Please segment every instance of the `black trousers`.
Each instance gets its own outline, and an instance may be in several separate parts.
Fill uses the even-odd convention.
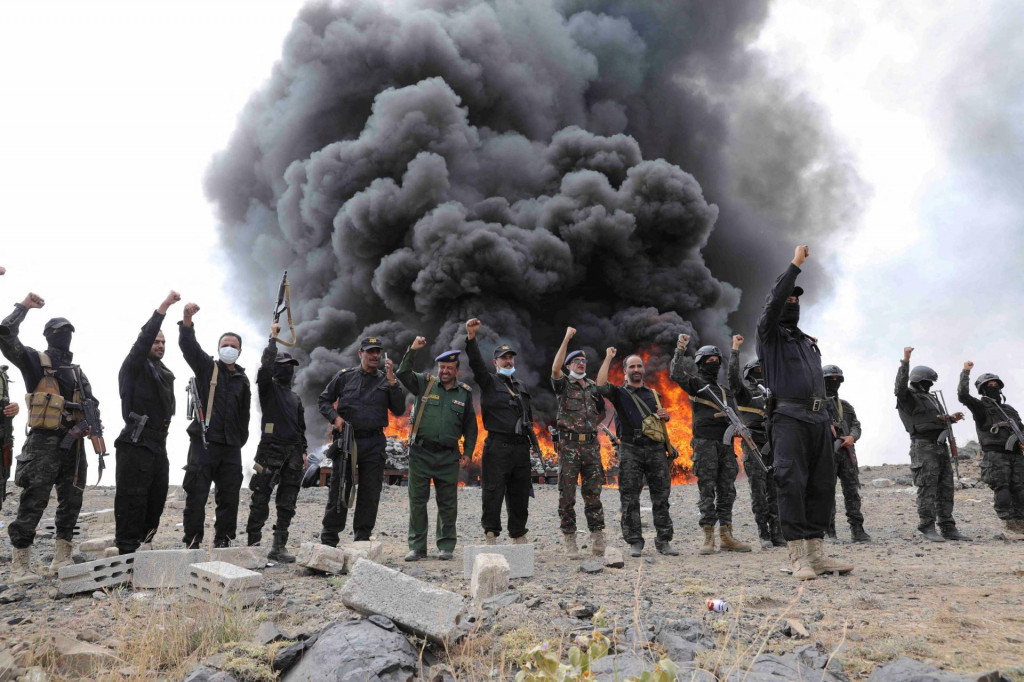
[[[368,438],[356,438],[358,479],[358,486],[353,523],[354,539],[358,541],[369,540],[375,525],[383,482],[385,458],[386,437],[381,433]],[[340,534],[345,528],[347,522],[348,510],[344,505],[338,506],[338,496],[342,488],[341,478],[332,473],[331,482],[325,514],[322,521],[321,542],[326,545],[337,546]],[[353,484],[351,468],[350,467],[343,485],[346,499]]]
[[[835,496],[835,466],[832,449],[832,434],[828,423],[808,423],[777,413],[773,417],[771,429],[772,447],[774,455],[774,478],[778,492],[778,504],[782,535],[788,541],[823,538],[829,524]]]
[[[204,538],[205,508],[209,495],[211,484],[216,484],[216,517],[214,526],[216,539],[234,539],[236,534],[239,493],[243,478],[240,447],[211,442],[205,450],[200,442],[193,441],[190,447],[189,460],[183,482],[183,488],[186,494],[186,506],[183,517],[184,533],[183,541],[188,547],[199,546]]]
[[[273,527],[276,536],[283,542],[287,541],[290,523],[294,516],[303,473],[302,443],[286,444],[273,442],[263,439],[257,447],[255,462],[263,467],[263,473],[256,473],[250,478],[249,487],[252,492],[249,514],[246,529],[249,542],[259,541],[262,529],[269,516],[269,505],[271,496],[276,486],[276,522]]]
[[[117,443],[116,448],[116,479],[115,504],[116,543],[121,555],[135,552],[142,543],[149,542],[156,533],[165,504],[168,488],[169,466],[166,449],[156,452],[140,445],[128,443]]]
[[[507,525],[509,537],[518,538],[529,532],[527,527],[529,499],[532,488],[532,471],[529,440],[525,437],[520,438],[489,434],[486,438],[482,455],[481,483],[482,487],[482,510],[481,523],[485,532],[501,533],[502,527],[501,518],[502,502],[506,506],[508,520]]]

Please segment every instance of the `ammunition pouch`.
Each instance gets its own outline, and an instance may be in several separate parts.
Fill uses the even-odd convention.
[[[25,395],[28,409],[27,421],[30,428],[54,431],[60,430],[64,413],[65,399],[57,392],[39,391]]]

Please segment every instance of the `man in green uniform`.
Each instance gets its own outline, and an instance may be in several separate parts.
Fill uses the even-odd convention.
[[[559,517],[566,552],[570,558],[577,558],[579,554],[576,537],[575,495],[577,480],[581,480],[582,495],[588,528],[591,534],[591,548],[594,555],[603,555],[605,551],[604,516],[600,495],[604,479],[597,429],[605,414],[604,398],[598,394],[596,383],[586,377],[586,354],[579,349],[567,355],[567,345],[577,331],[570,326],[553,361],[551,381],[558,403],[556,422],[557,428],[559,467]],[[568,369],[568,378],[563,372],[564,367]]]
[[[409,439],[410,455],[408,482],[410,512],[409,553],[404,557],[407,562],[426,558],[428,522],[427,508],[432,480],[436,491],[437,515],[436,541],[440,560],[450,560],[457,541],[456,528],[458,477],[462,457],[471,457],[475,447],[478,430],[470,386],[457,380],[460,350],[449,350],[437,356],[437,376],[412,371],[414,353],[428,344],[424,337],[417,337],[403,358],[395,376],[417,398],[411,417],[412,428]],[[464,439],[461,455],[459,449],[459,439]]]

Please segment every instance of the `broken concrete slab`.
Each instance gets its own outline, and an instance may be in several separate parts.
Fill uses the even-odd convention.
[[[132,581],[134,554],[128,554],[62,567],[58,572],[58,590],[63,594],[67,595],[93,591],[126,583]]]
[[[505,557],[499,554],[481,553],[476,556],[471,577],[471,595],[474,600],[479,602],[505,592],[508,590],[510,567]]]
[[[181,588],[188,582],[190,565],[207,561],[221,561],[251,570],[263,568],[267,565],[267,549],[258,547],[231,547],[210,550],[202,549],[192,549],[154,550],[136,553],[133,569],[133,586],[138,589]]]
[[[365,559],[359,559],[350,572],[351,576],[344,586],[341,593],[342,601],[347,607],[365,615],[379,614],[391,619],[402,629],[428,638],[440,644],[457,637],[456,627],[461,623],[466,600],[460,595],[441,589],[397,571]]]
[[[203,601],[224,606],[243,607],[256,603],[262,596],[261,588],[262,574],[221,561],[211,561],[189,565],[189,580],[185,587],[186,594]]]
[[[464,547],[464,577],[469,580],[472,576],[473,566],[476,556],[481,553],[498,554],[504,556],[509,565],[509,579],[528,577],[534,576],[534,544],[524,544],[514,545],[473,545]]]
[[[115,510],[111,508],[90,512],[84,512],[79,515],[79,523],[115,523]]]
[[[334,574],[342,574],[347,572],[347,553],[342,549],[318,543],[308,542],[302,544],[296,555],[296,563],[309,569]]]
[[[364,558],[378,563],[383,556],[383,551],[384,547],[382,543],[370,541],[355,541],[342,545],[340,549],[346,552],[349,556],[347,564],[347,568],[351,568],[359,558]]]
[[[103,552],[107,548],[116,546],[115,536],[110,535],[96,538],[92,538],[82,541],[79,546],[79,550],[83,552],[99,553]]]

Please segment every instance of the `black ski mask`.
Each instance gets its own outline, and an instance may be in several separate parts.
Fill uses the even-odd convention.
[[[830,397],[834,397],[837,396],[841,380],[837,377],[826,377],[824,380],[826,395]]]
[[[800,305],[798,302],[794,303],[786,302],[783,306],[782,312],[779,319],[780,324],[784,326],[793,327],[798,325],[800,314]]]
[[[705,360],[699,367],[698,372],[700,378],[709,383],[716,383],[719,374],[720,364],[718,361]]]
[[[294,376],[294,365],[279,363],[275,365],[273,372],[273,380],[280,385],[291,388]]]
[[[1001,390],[998,385],[992,386],[986,385],[981,387],[981,393],[985,396],[994,400],[999,401],[1001,397]]]
[[[59,329],[50,333],[46,338],[49,347],[57,349],[65,353],[70,352],[70,344],[73,332],[68,329]]]
[[[922,391],[926,392],[930,392],[931,386],[932,388],[933,382],[931,381],[923,380],[913,384],[917,387]]]

